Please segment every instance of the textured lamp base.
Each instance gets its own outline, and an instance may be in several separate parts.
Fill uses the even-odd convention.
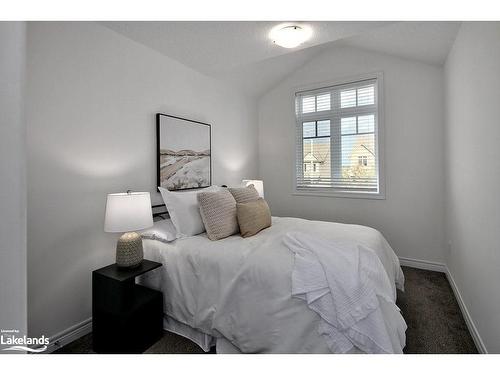
[[[116,254],[116,263],[118,267],[128,268],[132,268],[136,267],[140,265],[143,259],[143,251],[142,238],[138,233],[134,232],[127,232],[120,237],[117,243]]]

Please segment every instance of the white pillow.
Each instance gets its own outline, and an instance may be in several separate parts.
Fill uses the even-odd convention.
[[[145,239],[149,239],[156,240],[166,243],[174,241],[177,237],[177,232],[175,227],[171,219],[164,219],[154,223],[153,227],[140,231],[141,237]]]
[[[178,238],[196,235],[204,232],[205,230],[200,213],[197,198],[198,193],[203,192],[218,191],[220,188],[216,186],[212,186],[204,189],[191,190],[183,192],[172,192],[162,187],[158,187],[168,211],[171,219],[176,229]]]

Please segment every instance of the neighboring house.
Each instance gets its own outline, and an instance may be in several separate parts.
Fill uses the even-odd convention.
[[[376,172],[375,143],[373,134],[351,136],[350,139],[343,138],[342,157],[342,177],[350,179],[354,178],[367,177],[367,178],[376,177]],[[303,159],[303,172],[304,178],[318,179],[330,179],[331,172],[330,144],[329,140],[321,142],[315,140],[304,140],[303,149],[304,158]]]
[[[320,142],[311,140],[304,140],[303,151],[304,156],[303,173],[305,178],[319,179],[320,178],[330,178],[331,174],[330,149],[330,144],[329,140]]]
[[[377,172],[374,134],[368,134],[364,135],[356,135],[353,140],[354,140],[352,147],[347,147],[342,149],[347,153],[343,158],[344,165],[342,169],[342,174],[344,178],[358,178],[362,177],[373,178],[377,176],[376,170]]]

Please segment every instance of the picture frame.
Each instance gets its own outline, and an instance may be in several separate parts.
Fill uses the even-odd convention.
[[[162,113],[156,113],[157,166],[157,186],[173,191],[197,189],[211,186],[212,180],[211,155],[211,124]]]

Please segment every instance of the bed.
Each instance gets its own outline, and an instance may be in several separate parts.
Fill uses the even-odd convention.
[[[377,230],[364,226],[306,220],[297,218],[272,217],[272,226],[252,237],[244,238],[236,235],[217,241],[210,241],[205,234],[178,239],[169,243],[148,239],[143,240],[145,258],[163,263],[164,267],[142,277],[140,283],[164,292],[164,329],[189,338],[207,352],[214,344],[218,353],[330,353],[335,352],[319,328],[321,318],[305,301],[291,296],[294,255],[283,243],[283,236],[294,231],[302,231],[329,240],[350,242],[362,245],[373,250],[383,266],[391,285],[388,291],[391,301],[379,299],[382,322],[378,328],[387,331],[391,347],[387,352],[401,353],[405,343],[406,324],[395,304],[396,288],[404,289],[404,277],[397,257],[385,239]],[[358,347],[354,347],[349,353],[364,352]]]

